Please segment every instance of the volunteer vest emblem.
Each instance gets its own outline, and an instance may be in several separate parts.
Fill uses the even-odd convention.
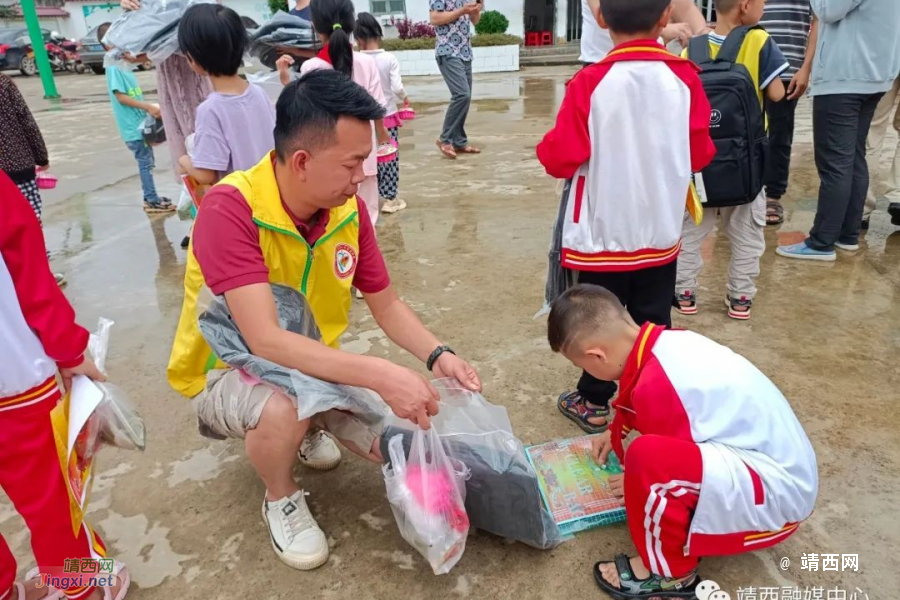
[[[341,279],[345,279],[353,275],[355,271],[357,263],[357,258],[355,250],[349,244],[341,243],[336,246],[335,251],[335,256],[334,269],[336,276]]]

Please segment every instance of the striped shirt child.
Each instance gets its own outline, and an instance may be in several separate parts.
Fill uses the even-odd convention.
[[[781,78],[786,81],[791,79],[802,66],[804,62],[812,17],[809,0],[769,0],[765,6],[764,13],[760,23],[771,36],[782,51],[789,64],[789,68],[781,73]]]

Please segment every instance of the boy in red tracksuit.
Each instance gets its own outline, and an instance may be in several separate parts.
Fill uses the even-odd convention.
[[[669,52],[657,41],[672,12],[670,0],[602,0],[600,26],[608,28],[616,47],[602,60],[579,71],[569,83],[554,126],[537,147],[537,157],[550,176],[572,180],[561,234],[561,267],[576,271],[577,281],[604,286],[617,295],[637,323],[649,322],[669,326],[672,297],[676,279],[676,262],[681,246],[682,225],[692,172],[699,171],[710,162],[716,150],[708,132],[711,109],[694,64]],[[563,392],[558,399],[559,411],[589,433],[600,433],[608,428],[609,402],[616,392],[615,382],[599,380],[584,372],[575,391]]]
[[[596,377],[621,382],[612,429],[594,438],[594,457],[601,466],[614,450],[624,468],[624,475],[611,480],[611,488],[624,495],[627,523],[639,555],[629,559],[624,555],[594,565],[594,578],[601,588],[615,598],[695,598],[698,557],[742,553],[772,546],[789,537],[812,512],[818,489],[816,458],[811,444],[785,397],[765,375],[743,357],[699,334],[669,329],[649,323],[638,327],[612,292],[598,286],[580,284],[569,289],[552,304],[547,334],[551,348]],[[640,433],[623,452],[623,439],[633,429]]]
[[[81,374],[96,380],[105,379],[85,353],[90,334],[75,323],[74,311],[57,285],[48,263],[40,225],[29,203],[5,173],[0,172],[0,352],[0,485],[25,521],[31,533],[32,548],[41,573],[62,577],[66,559],[105,558],[105,546],[86,522],[74,536],[66,483],[60,465],[49,415],[62,396],[55,377],[58,371],[68,388],[74,375]],[[41,595],[36,574],[23,583],[15,582],[16,561],[5,541],[0,536],[0,600],[20,600],[46,597],[97,600],[121,600],[128,587],[128,574],[117,565],[118,584],[112,588],[77,587]]]

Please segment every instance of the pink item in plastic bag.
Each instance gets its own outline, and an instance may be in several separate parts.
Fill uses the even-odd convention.
[[[413,466],[409,466],[407,471],[406,484],[415,499],[423,510],[429,514],[443,514],[454,529],[461,532],[468,531],[469,527],[469,521],[464,507],[458,503],[458,489],[457,484],[446,471],[440,471]]]

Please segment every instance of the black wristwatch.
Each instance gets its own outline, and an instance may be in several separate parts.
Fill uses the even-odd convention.
[[[439,346],[431,353],[426,362],[426,366],[428,371],[432,371],[435,362],[443,353],[448,352],[455,355],[455,353],[450,347],[445,345]]]

